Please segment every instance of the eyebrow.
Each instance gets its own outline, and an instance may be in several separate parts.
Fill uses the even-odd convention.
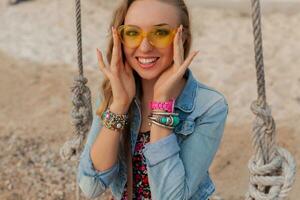
[[[159,24],[153,25],[156,26],[168,25],[170,25],[166,23],[163,23]]]
[[[171,26],[169,24],[165,23],[159,23],[161,24],[151,25],[154,26],[161,26],[166,25]],[[126,24],[129,25],[140,27],[138,25],[130,24]]]

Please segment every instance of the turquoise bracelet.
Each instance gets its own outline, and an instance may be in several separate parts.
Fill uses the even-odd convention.
[[[178,125],[180,120],[178,116],[173,116],[171,115],[167,116],[153,115],[149,115],[148,118],[164,125],[174,127]]]

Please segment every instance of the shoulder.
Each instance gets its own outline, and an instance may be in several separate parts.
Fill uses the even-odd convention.
[[[194,111],[199,116],[220,113],[225,112],[226,116],[228,113],[228,103],[226,98],[225,95],[216,89],[203,83],[196,79],[195,78],[196,86],[197,84],[195,97],[194,102],[195,106]]]

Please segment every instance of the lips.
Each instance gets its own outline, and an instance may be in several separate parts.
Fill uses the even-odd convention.
[[[137,60],[139,64],[142,68],[150,68],[154,66],[159,58],[160,57],[136,57]]]

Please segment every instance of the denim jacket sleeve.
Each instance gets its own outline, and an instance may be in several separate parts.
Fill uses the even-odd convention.
[[[94,111],[92,125],[87,137],[87,141],[84,147],[84,149],[80,157],[77,173],[77,181],[81,189],[85,196],[89,198],[94,198],[100,195],[105,191],[112,181],[117,174],[119,169],[119,161],[113,166],[111,168],[104,171],[99,171],[94,168],[90,155],[91,146],[99,133],[103,125],[100,123],[100,119]],[[98,108],[100,101],[98,98],[96,101],[96,108]]]
[[[228,112],[228,105],[225,99],[222,98],[215,103],[213,105],[201,118],[196,118],[194,132],[187,137],[179,146],[176,137],[174,133],[154,143],[147,143],[143,151],[146,161],[148,172],[149,182],[153,199],[157,200],[164,199],[175,200],[179,199],[184,200],[190,199],[197,190],[205,177],[219,146],[223,133]]]

